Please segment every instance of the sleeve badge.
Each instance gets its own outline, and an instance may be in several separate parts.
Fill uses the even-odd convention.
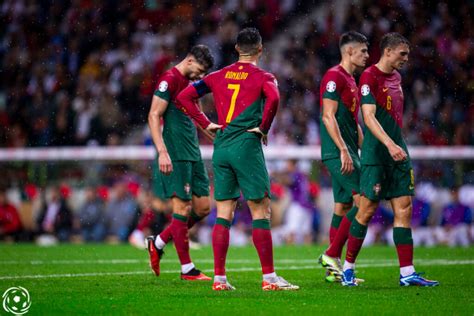
[[[365,96],[369,95],[370,91],[370,87],[366,84],[364,84],[361,89],[361,93],[364,97]]]
[[[168,88],[168,83],[166,81],[162,81],[159,83],[158,90],[161,92],[165,92]]]
[[[326,90],[329,92],[333,92],[336,91],[336,83],[333,81],[329,81],[326,86]]]

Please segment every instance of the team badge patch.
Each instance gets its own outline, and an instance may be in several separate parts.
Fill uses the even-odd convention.
[[[365,96],[369,95],[370,91],[370,87],[366,84],[364,84],[361,89],[361,92],[363,96]]]
[[[375,195],[379,195],[379,194],[381,190],[381,184],[378,183],[374,185],[373,190],[375,194]]]
[[[187,193],[185,194],[189,194],[191,189],[189,182],[188,184],[187,182],[184,186],[184,191]]]
[[[165,81],[161,81],[159,85],[158,90],[161,92],[165,92],[168,88],[168,83]]]
[[[329,81],[326,86],[326,90],[329,92],[334,92],[336,89],[336,83],[333,81]]]

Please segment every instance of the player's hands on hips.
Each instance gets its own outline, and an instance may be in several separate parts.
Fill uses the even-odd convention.
[[[267,145],[268,141],[267,135],[262,132],[259,127],[257,127],[247,130],[247,132],[250,132],[258,134],[261,136],[261,140],[262,144]]]
[[[222,125],[219,125],[211,122],[206,128],[205,130],[207,131],[215,134],[217,131],[218,130],[222,128]]]
[[[353,161],[351,157],[347,148],[342,150],[341,151],[341,156],[340,154],[341,164],[341,173],[344,174],[351,174],[353,171],[354,170]]]
[[[406,160],[408,155],[407,154],[401,147],[395,144],[393,144],[388,147],[388,149],[390,154],[392,158],[396,161],[402,161]]]
[[[173,168],[171,160],[169,155],[167,151],[161,151],[163,152],[159,152],[159,156],[158,161],[160,171],[164,174],[167,175],[171,174],[171,173],[173,170]]]

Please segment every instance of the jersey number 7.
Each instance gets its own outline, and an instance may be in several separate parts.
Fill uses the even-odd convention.
[[[230,123],[232,119],[233,114],[235,109],[236,100],[240,90],[240,84],[228,84],[227,88],[234,91],[233,92],[231,99],[231,103],[230,106],[229,111],[226,118],[226,123]]]

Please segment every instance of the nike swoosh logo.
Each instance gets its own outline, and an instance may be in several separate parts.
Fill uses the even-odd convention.
[[[414,188],[414,186],[409,186],[409,190],[413,190]]]
[[[352,92],[356,91],[356,89],[351,89],[351,93]]]
[[[389,88],[383,88],[383,92],[386,92],[388,89]]]

